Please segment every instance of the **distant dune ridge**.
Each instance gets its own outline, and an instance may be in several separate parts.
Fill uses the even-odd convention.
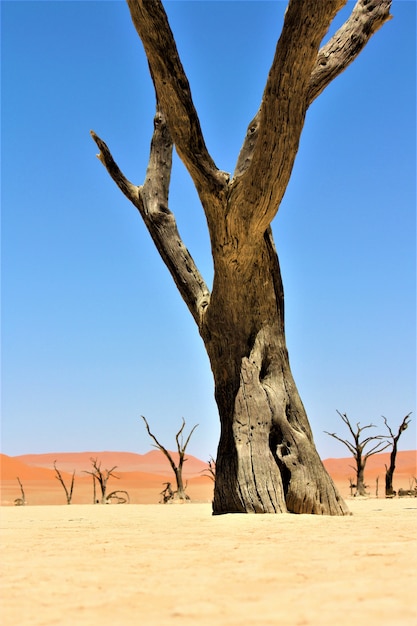
[[[75,469],[76,475],[73,499],[73,503],[91,503],[93,491],[92,486],[92,477],[87,474],[92,468],[90,458],[97,459],[103,471],[117,466],[114,472],[118,479],[110,478],[108,484],[108,492],[116,490],[128,490],[132,502],[145,504],[150,503],[157,503],[165,482],[175,483],[173,473],[165,456],[157,449],[144,454],[106,451],[92,452],[30,454],[11,457],[0,453],[0,484],[2,505],[10,505],[21,495],[17,477],[22,482],[28,504],[54,504],[65,503],[65,495],[62,486],[57,479],[54,467],[55,460],[64,481],[68,484]],[[187,490],[192,500],[203,502],[211,501],[213,489],[213,481],[203,474],[208,467],[207,463],[191,455],[186,455],[187,460],[184,464],[184,477],[188,484]],[[394,479],[394,489],[408,489],[417,473],[417,450],[398,451]],[[349,479],[355,480],[354,458],[332,458],[324,460],[325,467],[337,485],[343,496],[349,496]],[[385,464],[389,464],[389,452],[371,456],[366,463],[365,480],[369,487],[370,494],[375,496],[377,477],[380,497],[384,495],[385,483]],[[172,452],[173,460],[178,461],[178,453]]]

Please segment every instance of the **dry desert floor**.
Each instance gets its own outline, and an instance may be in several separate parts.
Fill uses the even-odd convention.
[[[342,517],[238,515],[212,516],[210,504],[158,505],[74,505],[1,507],[1,626],[65,626],[196,625],[207,626],[250,625],[385,626],[415,626],[417,622],[416,566],[417,562],[417,500],[413,498],[388,499],[349,499],[352,516]]]

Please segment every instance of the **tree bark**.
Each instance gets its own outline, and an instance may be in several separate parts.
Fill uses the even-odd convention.
[[[389,432],[390,437],[392,440],[392,448],[390,456],[390,464],[388,468],[385,464],[386,469],[385,482],[385,495],[388,497],[395,495],[393,487],[393,478],[395,470],[396,463],[396,459],[398,448],[398,442],[400,438],[402,433],[407,429],[410,419],[411,412],[403,418],[402,422],[399,427],[397,435],[394,434],[385,417],[383,417],[386,426]]]
[[[221,422],[221,433],[217,457],[213,512],[217,514],[229,512],[347,514],[348,510],[329,477],[317,453],[306,414],[291,373],[284,332],[284,296],[278,259],[269,228],[258,250],[256,261],[246,266],[238,253],[236,263],[227,263],[216,272],[210,304],[202,334],[212,367],[215,383],[215,394]]]
[[[367,457],[359,457],[357,458],[356,485],[356,495],[361,496],[365,496],[366,494],[365,477],[364,479],[365,473],[365,469]]]
[[[217,168],[206,147],[191,92],[162,3],[158,0],[127,0],[133,23],[143,43],[156,93],[157,111],[148,169],[143,186],[136,186],[126,179],[115,163],[105,143],[92,132],[100,151],[99,157],[118,186],[137,208],[196,323],[208,353],[215,382],[215,394],[220,416],[221,432],[217,458],[213,512],[217,514],[235,512],[287,512],[343,515],[349,512],[319,458],[305,411],[291,373],[284,332],[284,296],[278,260],[270,228],[288,184],[307,110],[312,101],[355,59],[373,33],[388,19],[391,0],[358,0],[351,17],[321,50],[320,45],[334,17],[347,0],[290,0],[259,110],[250,125],[239,156],[233,177]],[[180,237],[172,214],[168,208],[168,193],[173,143],[193,181],[207,219],[214,265],[214,280],[211,294]]]

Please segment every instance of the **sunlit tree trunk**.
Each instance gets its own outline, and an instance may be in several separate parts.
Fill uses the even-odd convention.
[[[212,366],[215,383],[215,394],[221,422],[221,433],[216,465],[216,476],[213,509],[214,513],[239,512],[273,513],[282,512],[332,514],[346,513],[347,509],[326,471],[317,453],[306,414],[291,373],[284,333],[284,297],[278,260],[269,228],[260,244],[254,261],[248,274],[244,271],[244,260],[240,259],[240,272],[233,263],[217,273],[203,335]]]
[[[161,256],[198,327],[211,363],[221,424],[221,434],[216,462],[214,512],[279,512],[344,514],[348,511],[318,457],[308,421],[290,370],[284,331],[284,297],[279,267],[270,228],[288,185],[308,107],[333,80],[355,59],[371,37],[390,17],[391,0],[358,0],[345,24],[322,46],[323,40],[336,14],[346,4],[346,0],[290,0],[258,112],[248,127],[233,175],[218,169],[207,149],[187,78],[162,3],[158,0],[127,0],[133,23],[144,46],[155,90],[157,105],[149,162],[143,186],[133,185],[120,171],[106,145],[96,134],[91,133],[99,148],[99,158],[121,190],[139,211]],[[214,266],[214,281],[211,294],[178,232],[174,216],[169,209],[169,190],[173,144],[192,179],[207,220]]]

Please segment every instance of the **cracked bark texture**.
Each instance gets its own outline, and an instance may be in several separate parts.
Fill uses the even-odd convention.
[[[218,169],[207,149],[193,102],[190,89],[162,3],[158,0],[127,0],[133,23],[144,47],[156,93],[157,109],[148,169],[143,185],[136,186],[126,179],[103,141],[92,132],[100,152],[98,156],[115,182],[138,210],[197,325],[209,357],[215,384],[215,393],[221,425],[213,506],[213,513],[306,513],[344,515],[349,512],[318,456],[307,416],[291,373],[285,338],[283,285],[270,225],[277,212],[289,181],[308,107],[327,85],[355,59],[370,38],[390,17],[391,0],[358,0],[349,19],[325,45],[320,47],[331,22],[347,0],[290,0],[258,112],[250,123],[232,176]],[[214,265],[214,278],[211,294],[179,235],[174,217],[167,206],[173,144],[191,176],[207,219]]]

